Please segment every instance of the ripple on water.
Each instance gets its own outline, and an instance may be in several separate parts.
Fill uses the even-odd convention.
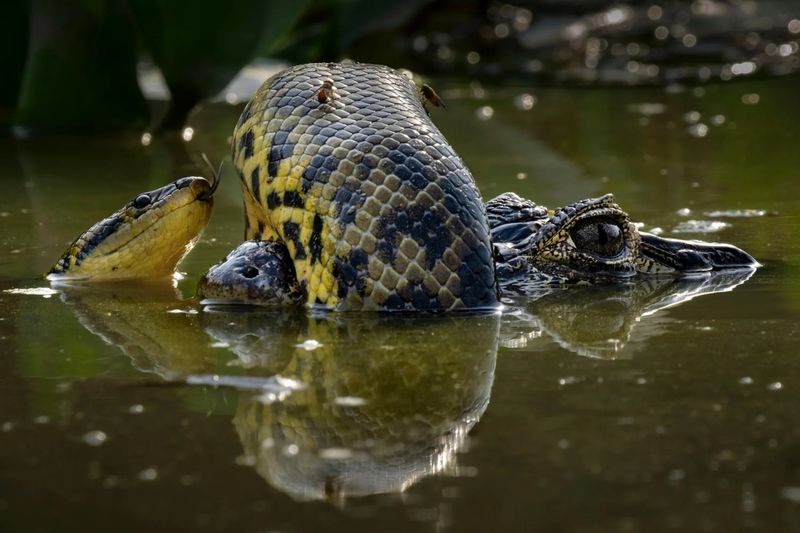
[[[704,212],[704,215],[711,217],[738,218],[745,218],[762,217],[769,214],[766,210],[756,209],[731,209],[729,210],[719,210]]]
[[[726,222],[711,220],[687,220],[675,226],[672,231],[674,233],[716,233],[730,226]]]
[[[40,296],[45,298],[49,298],[55,295],[59,292],[48,287],[31,287],[29,288],[19,288],[7,289],[3,291],[4,293],[13,294],[36,296]]]

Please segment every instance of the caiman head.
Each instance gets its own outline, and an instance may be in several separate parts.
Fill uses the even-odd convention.
[[[560,282],[579,281],[625,281],[640,276],[667,275],[675,276],[726,269],[751,269],[760,265],[752,256],[732,245],[670,239],[639,231],[610,194],[598,198],[579,201],[553,212],[513,193],[505,193],[488,202],[486,207],[495,251],[499,279],[506,279],[524,275],[528,281]]]

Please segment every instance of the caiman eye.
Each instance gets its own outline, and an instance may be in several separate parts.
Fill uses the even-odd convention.
[[[624,235],[620,226],[616,223],[607,219],[589,219],[579,222],[570,232],[570,235],[577,249],[584,252],[589,252],[601,257],[616,257],[623,251],[625,244]]]
[[[151,203],[151,199],[149,195],[145,194],[141,194],[135,198],[133,202],[134,207],[140,209],[146,207]]]

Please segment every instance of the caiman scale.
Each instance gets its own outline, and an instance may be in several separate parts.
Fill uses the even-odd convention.
[[[245,108],[233,134],[233,163],[241,179],[246,217],[245,242],[204,276],[198,289],[199,296],[212,302],[231,301],[265,304],[301,304],[339,310],[415,310],[496,309],[501,290],[513,290],[521,278],[527,283],[630,280],[638,276],[676,275],[730,268],[754,268],[757,261],[732,245],[666,239],[638,231],[610,194],[552,211],[508,192],[484,204],[469,170],[429,118],[425,106],[427,96],[404,74],[385,66],[354,63],[321,63],[294,66],[268,79]],[[101,279],[121,276],[126,271],[112,260],[93,261],[102,246],[96,232],[78,238],[51,272],[51,279]],[[155,230],[137,241],[137,255],[166,254]],[[126,228],[116,222],[112,233],[102,221],[103,235],[119,244],[112,249],[119,256],[129,238],[114,236]],[[209,217],[182,217],[183,231],[192,230],[191,246]],[[209,193],[197,194],[197,202],[209,202]],[[162,222],[158,230],[163,236],[172,230]],[[129,277],[144,277],[131,268]]]

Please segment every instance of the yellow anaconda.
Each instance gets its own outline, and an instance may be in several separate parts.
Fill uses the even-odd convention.
[[[417,86],[403,74],[386,66],[352,63],[319,63],[294,66],[267,80],[245,108],[233,134],[233,161],[242,181],[246,214],[246,238],[285,243],[307,303],[338,309],[393,309],[440,310],[496,307],[497,289],[486,212],[473,178],[458,155],[427,116]]]

